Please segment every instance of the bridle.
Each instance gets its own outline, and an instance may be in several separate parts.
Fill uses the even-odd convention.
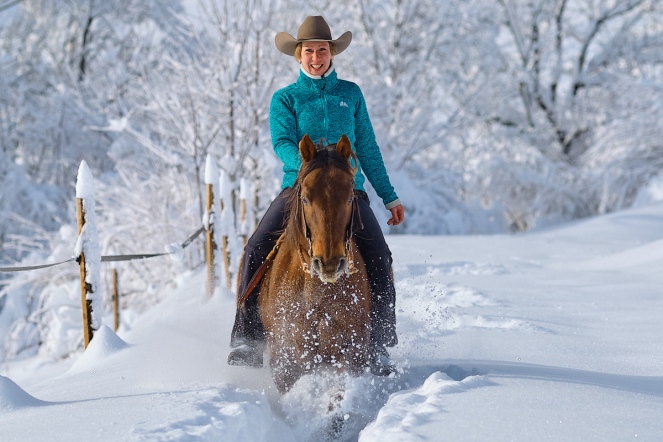
[[[352,194],[346,203],[351,205],[351,209],[350,218],[346,226],[345,239],[345,253],[348,258],[348,275],[357,272],[354,266],[354,262],[352,258],[352,250],[350,245],[350,241],[355,230],[355,217],[359,222],[359,230],[363,229],[358,204],[358,198],[356,192],[353,190]],[[304,235],[309,246],[308,251],[309,263],[312,257],[312,241],[310,229],[306,220],[305,205],[309,205],[305,197],[302,195],[301,186],[298,186],[298,198],[301,209],[302,226]],[[299,247],[298,252],[304,272],[310,273],[313,277],[313,268],[307,262]]]
[[[354,260],[352,254],[352,249],[350,241],[355,229],[362,230],[363,226],[359,209],[357,191],[355,190],[348,201],[352,206],[350,219],[346,228],[346,241],[345,245],[347,258],[348,259],[347,274],[352,274],[358,271],[354,266]],[[275,245],[249,282],[243,293],[238,294],[238,304],[243,304],[261,280],[264,275],[273,262],[280,246],[286,237],[282,233]],[[303,203],[303,196],[301,192],[301,184],[299,179],[292,191],[297,191],[297,205],[301,205],[301,212],[304,234],[309,246],[308,254],[310,262],[312,255],[312,242],[310,230],[306,221]],[[301,247],[297,248],[303,271],[313,274],[312,267],[308,265],[302,253]],[[351,156],[357,162],[356,156],[353,152]],[[355,166],[354,170],[355,174],[357,169]],[[355,220],[359,222],[356,225]]]

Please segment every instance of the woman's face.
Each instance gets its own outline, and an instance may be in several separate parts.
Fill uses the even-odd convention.
[[[302,42],[301,60],[300,62],[305,71],[314,76],[321,76],[329,69],[333,57],[330,49],[329,42]]]

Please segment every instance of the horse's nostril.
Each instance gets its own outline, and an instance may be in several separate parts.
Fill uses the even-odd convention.
[[[345,258],[340,258],[339,261],[337,271],[338,272],[340,273],[345,271],[347,267],[347,262]]]
[[[321,261],[319,257],[313,257],[311,260],[311,266],[313,270],[319,273],[321,270]]]

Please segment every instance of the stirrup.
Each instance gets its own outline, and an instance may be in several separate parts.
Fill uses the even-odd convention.
[[[387,376],[397,372],[396,366],[391,359],[389,354],[385,347],[381,345],[371,348],[370,353],[369,368],[371,373],[376,376]]]
[[[259,348],[253,347],[249,345],[242,345],[236,348],[235,348],[229,353],[227,363],[234,366],[246,366],[255,368],[259,368],[263,367],[263,351]]]

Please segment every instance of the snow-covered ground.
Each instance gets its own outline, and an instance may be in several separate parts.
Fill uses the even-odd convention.
[[[518,236],[388,236],[394,254],[398,296],[398,327],[400,343],[392,352],[403,373],[391,379],[365,377],[346,380],[346,395],[340,406],[346,421],[339,439],[367,441],[531,441],[535,440],[588,441],[663,440],[663,204],[658,203],[624,212]],[[211,300],[204,297],[204,274],[183,275],[179,289],[165,295],[163,302],[141,316],[129,315],[117,335],[107,328],[99,330],[86,352],[64,363],[35,358],[0,365],[0,441],[122,441],[199,440],[288,441],[321,439],[328,390],[333,390],[333,382],[323,377],[307,376],[282,398],[276,393],[267,369],[244,369],[225,365],[235,296],[220,289]]]

